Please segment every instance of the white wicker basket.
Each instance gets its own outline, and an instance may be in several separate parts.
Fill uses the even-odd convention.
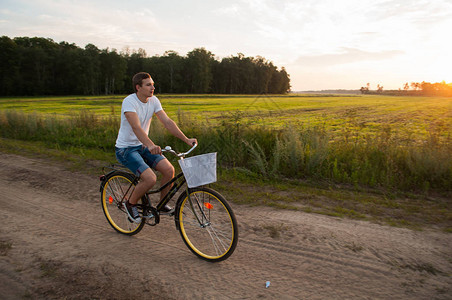
[[[180,166],[183,172],[187,182],[188,187],[191,188],[215,182],[217,181],[216,164],[217,166],[216,154],[218,153],[209,153],[178,160]]]

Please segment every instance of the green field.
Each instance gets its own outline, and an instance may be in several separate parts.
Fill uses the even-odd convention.
[[[188,136],[197,137],[200,144],[196,154],[217,151],[221,179],[215,186],[236,203],[259,204],[353,218],[377,220],[396,225],[417,227],[426,224],[435,224],[450,232],[452,219],[451,206],[452,184],[452,98],[436,97],[421,97],[305,95],[267,96],[245,95],[224,96],[219,95],[159,95],[165,109]],[[82,97],[0,98],[0,151],[59,157],[63,160],[72,162],[81,169],[99,165],[91,162],[115,162],[114,145],[118,130],[122,96]],[[186,146],[165,132],[158,122],[152,122],[151,137],[158,145],[169,145],[182,150]]]
[[[229,120],[233,119],[247,125],[269,126],[275,128],[280,128],[288,125],[310,127],[321,126],[333,131],[347,135],[352,131],[356,134],[374,133],[383,130],[390,130],[400,135],[402,139],[421,139],[429,134],[446,136],[452,134],[452,99],[445,97],[406,97],[353,95],[349,96],[321,95],[294,95],[285,96],[249,95],[224,96],[220,95],[158,95],[167,113],[173,118],[182,113],[185,117],[197,122],[215,125],[224,120]],[[68,116],[78,115],[80,111],[85,110],[100,116],[119,116],[123,95],[119,96],[75,97],[54,97],[4,98],[0,99],[0,110],[15,110],[27,113],[34,113],[47,115]]]

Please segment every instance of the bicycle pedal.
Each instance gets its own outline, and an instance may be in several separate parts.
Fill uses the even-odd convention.
[[[172,210],[165,212],[161,211],[160,210],[159,215],[164,215],[171,216],[175,215],[175,210],[173,209]]]
[[[166,204],[167,205],[165,205],[159,210],[159,214],[162,215],[167,215],[171,216],[174,215],[175,209],[170,206]]]

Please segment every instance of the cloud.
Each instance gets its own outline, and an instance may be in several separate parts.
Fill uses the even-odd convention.
[[[22,0],[18,0],[18,9],[1,9],[0,18],[4,20],[1,28],[4,33],[11,36],[39,36],[51,38],[57,42],[62,41],[73,42],[82,47],[91,42],[101,48],[115,48],[120,49],[127,45],[142,47],[147,43],[152,43],[156,45],[168,43],[162,40],[171,35],[168,29],[163,27],[159,22],[153,10],[147,7],[132,10],[117,2],[99,1],[64,1],[58,2],[42,0],[37,0],[32,4],[25,6]]]
[[[404,54],[404,51],[394,50],[387,50],[376,52],[369,52],[354,48],[347,48],[343,47],[341,53],[337,53],[316,55],[308,55],[300,56],[295,62],[295,64],[310,67],[328,66],[335,65],[348,64],[365,61],[369,61],[384,60],[392,58],[396,56]]]
[[[232,14],[233,15],[237,15],[240,11],[240,9],[238,5],[237,4],[233,4],[231,5],[222,7],[213,10],[213,13],[220,15],[226,15],[228,16]]]
[[[378,2],[374,4],[373,9],[367,12],[367,17],[382,21],[390,21],[393,19],[397,19],[404,22],[420,26],[424,26],[432,24],[437,24],[452,18],[452,2],[449,0],[438,0],[434,1],[422,0],[399,0],[397,1],[385,1],[378,3]]]

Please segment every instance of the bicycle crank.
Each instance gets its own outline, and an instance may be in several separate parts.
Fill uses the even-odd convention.
[[[146,224],[151,226],[155,226],[156,225],[160,222],[160,218],[159,214],[155,208],[153,207],[149,207],[148,205],[143,212],[143,217],[146,221]]]

